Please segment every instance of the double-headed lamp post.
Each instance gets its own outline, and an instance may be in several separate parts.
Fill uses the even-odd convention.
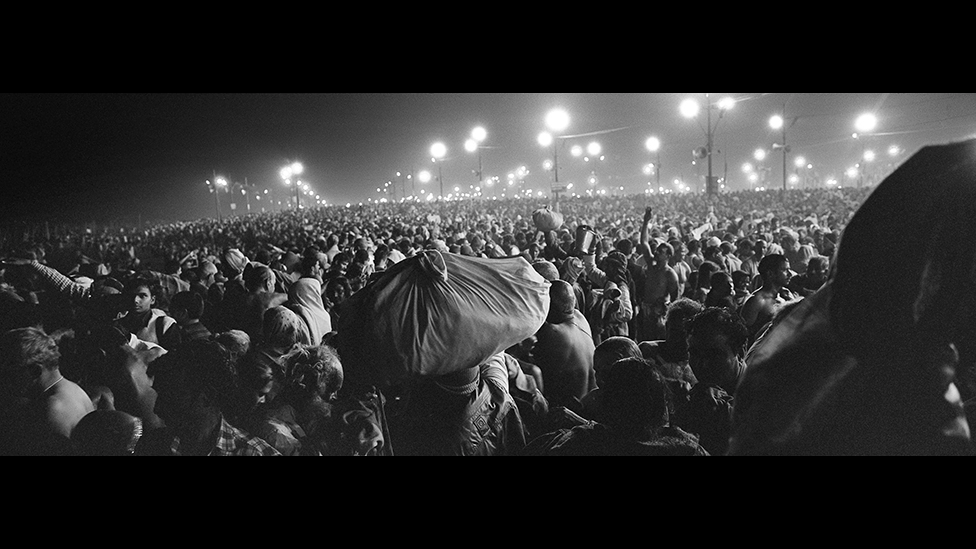
[[[215,208],[218,222],[222,222],[219,200],[219,190],[227,188],[228,184],[227,180],[225,178],[216,176],[214,172],[213,177],[213,184],[209,181],[205,182],[210,186],[215,198]]]
[[[431,146],[430,151],[433,160],[438,167],[438,179],[440,182],[440,195],[442,200],[444,196],[444,184],[442,174],[442,168],[441,163],[446,154],[447,149],[443,142],[436,142]]]
[[[483,180],[483,172],[481,148],[481,143],[486,139],[487,133],[483,127],[479,126],[472,129],[471,136],[465,143],[465,150],[472,153],[477,151],[478,155],[478,168],[475,174],[477,180],[480,186]]]
[[[874,130],[877,124],[877,117],[872,113],[864,113],[855,120],[855,126],[856,132],[851,136],[856,139],[860,138]],[[862,138],[861,142],[862,146],[862,159],[867,151],[865,150],[866,144]],[[861,176],[858,180],[858,186],[860,187],[863,182],[863,170],[861,170]]]
[[[551,189],[554,197],[556,211],[559,211],[558,151],[558,134],[562,132],[569,126],[570,120],[568,113],[563,108],[555,108],[548,112],[545,118],[545,124],[548,130],[539,134],[538,139],[539,144],[544,147],[552,146],[554,183]]]
[[[709,194],[713,194],[717,192],[716,185],[713,178],[712,161],[712,154],[714,137],[714,133],[726,110],[730,110],[735,105],[735,100],[730,97],[723,98],[718,103],[713,105],[710,101],[709,96],[706,92],[705,97],[707,112],[707,121],[705,126],[701,126],[700,119],[699,124],[701,128],[706,135],[706,152],[708,173],[706,183],[706,189]],[[679,109],[682,115],[687,118],[693,118],[697,119],[700,109],[698,102],[690,98],[684,100],[680,105]],[[711,118],[711,112],[713,108],[717,108],[720,113],[713,128]]]
[[[655,164],[654,167],[656,174],[656,182],[658,187],[660,187],[661,164],[660,159],[660,150],[661,142],[656,136],[651,136],[645,142],[645,146],[648,151],[656,154]]]
[[[288,187],[292,185],[291,177],[303,173],[303,165],[299,162],[296,162],[284,167],[280,171],[280,176]],[[295,204],[296,209],[300,209],[300,199],[301,189],[300,191],[301,182],[297,180],[294,186]]]

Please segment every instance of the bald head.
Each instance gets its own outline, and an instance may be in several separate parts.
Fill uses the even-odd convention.
[[[549,294],[550,298],[550,307],[547,322],[554,324],[565,322],[573,318],[576,305],[576,301],[575,294],[570,284],[562,280],[558,279],[550,282]]]

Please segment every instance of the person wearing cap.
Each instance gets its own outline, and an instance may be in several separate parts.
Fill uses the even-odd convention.
[[[593,369],[593,354],[595,347],[590,327],[585,317],[576,309],[573,289],[566,281],[555,280],[549,283],[550,309],[546,320],[536,334],[537,341],[530,361],[542,370],[544,395],[552,407],[563,406],[577,412],[581,409],[581,400],[596,384]]]
[[[210,327],[211,331],[220,332],[241,327],[241,322],[244,316],[245,302],[248,293],[243,278],[245,268],[250,264],[250,260],[237,248],[224,248],[220,267],[221,273],[227,280],[223,283],[223,295],[215,312],[215,321],[214,326]]]

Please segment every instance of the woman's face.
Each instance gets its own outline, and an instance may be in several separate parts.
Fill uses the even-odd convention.
[[[331,285],[327,290],[327,297],[330,302],[337,305],[343,302],[348,296],[347,291],[345,287],[339,284]]]

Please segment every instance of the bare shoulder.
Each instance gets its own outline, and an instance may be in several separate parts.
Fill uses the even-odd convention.
[[[86,415],[95,409],[86,392],[75,384],[66,379],[63,384],[55,393],[48,397],[46,405],[46,413],[49,426],[55,431],[68,438],[75,425]]]

